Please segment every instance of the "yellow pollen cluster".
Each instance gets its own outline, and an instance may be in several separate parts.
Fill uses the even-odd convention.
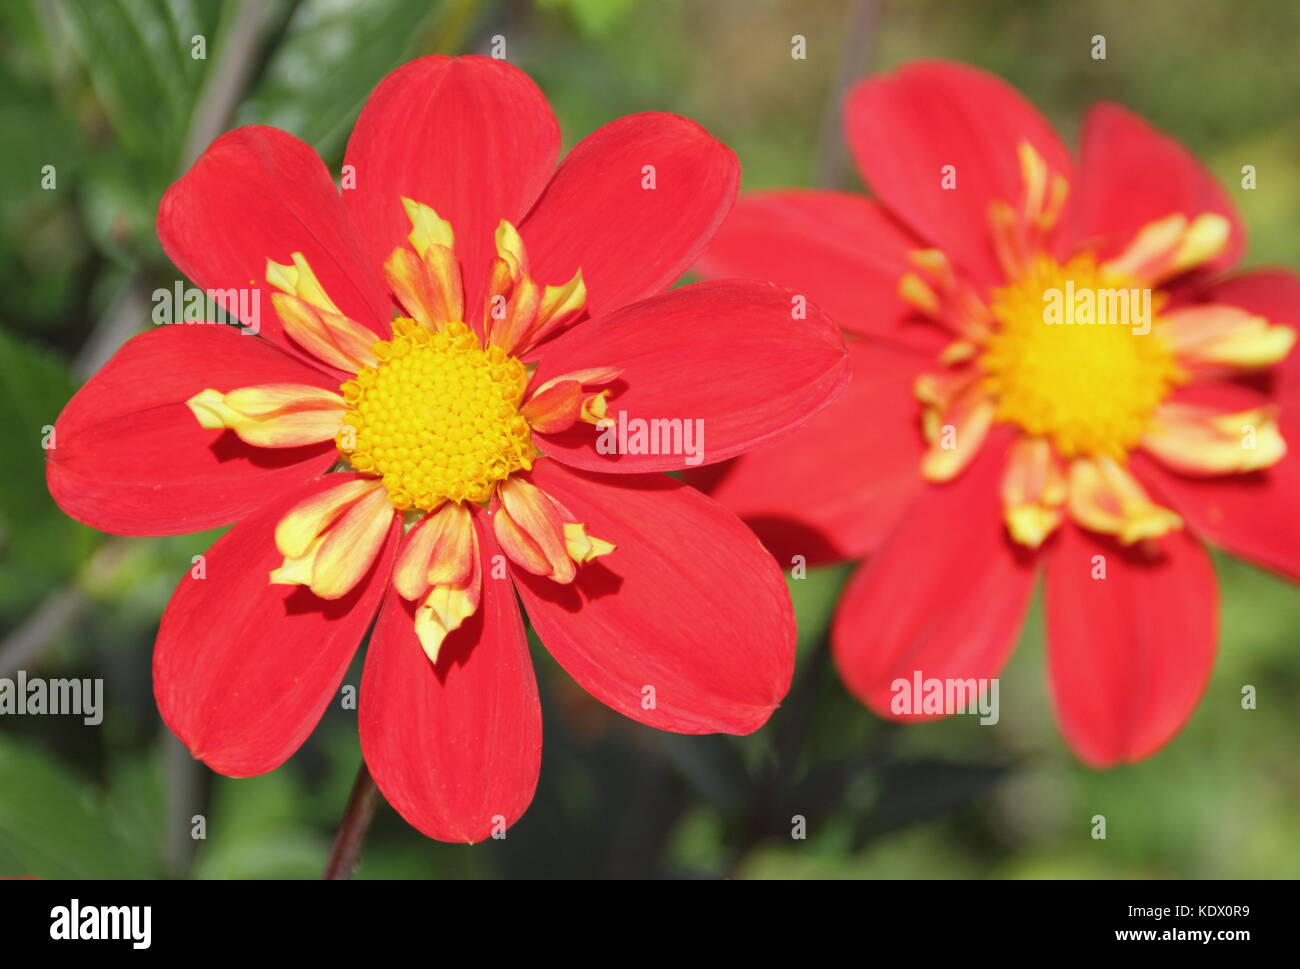
[[[408,318],[394,319],[392,340],[375,344],[373,351],[380,361],[375,368],[365,368],[340,388],[348,408],[335,443],[354,469],[380,475],[395,508],[432,510],[445,500],[484,502],[490,497],[493,487],[516,470],[529,468],[536,454],[527,420],[517,412],[529,377],[522,363],[496,347],[482,348],[476,335],[462,322],[452,322],[436,333]]]
[[[996,324],[979,361],[987,391],[996,399],[996,419],[1018,425],[1029,435],[1047,438],[1062,456],[1106,456],[1120,461],[1138,444],[1157,406],[1186,378],[1162,336],[1157,295],[1105,273],[1090,254],[1060,265],[1044,255],[1036,259],[1018,279],[992,293],[990,308]]]

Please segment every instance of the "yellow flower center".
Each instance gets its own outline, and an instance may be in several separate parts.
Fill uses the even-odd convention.
[[[979,361],[987,388],[997,401],[996,418],[1019,426],[1028,434],[1049,439],[1064,457],[1104,455],[1121,461],[1139,442],[1156,408],[1185,377],[1160,333],[1158,297],[1102,270],[1092,255],[1082,255],[1062,265],[1040,255],[1019,279],[991,292],[990,310],[996,324]]]
[[[380,361],[375,368],[365,367],[340,388],[348,408],[336,442],[340,452],[355,470],[380,475],[395,508],[433,510],[445,500],[486,502],[496,485],[518,469],[529,469],[536,454],[528,422],[518,411],[529,378],[523,363],[496,347],[482,348],[475,333],[462,322],[452,322],[437,333],[408,318],[393,321],[393,339],[375,344],[373,351]]]

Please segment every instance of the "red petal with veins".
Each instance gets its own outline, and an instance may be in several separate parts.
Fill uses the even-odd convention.
[[[356,173],[356,189],[344,191],[344,199],[362,233],[372,265],[381,266],[395,248],[406,243],[411,226],[401,200],[403,196],[430,207],[451,223],[463,276],[465,307],[480,307],[488,271],[495,254],[494,234],[502,218],[518,225],[551,176],[560,147],[560,129],[543,94],[524,72],[501,60],[475,56],[452,58],[438,55],[413,60],[387,75],[369,96],[349,140],[345,161]]]
[[[159,207],[157,230],[164,249],[178,268],[203,290],[252,290],[261,334],[299,352],[286,335],[269,297],[279,291],[265,282],[267,259],[289,265],[293,251],[303,253],[325,291],[345,315],[386,337],[391,307],[379,275],[379,263],[368,260],[354,225],[325,166],[309,145],[276,128],[250,125],[227,133],[215,140],[182,178],[168,189]]]
[[[696,270],[707,278],[733,277],[769,280],[806,297],[827,312],[842,327],[855,333],[893,340],[908,340],[911,335],[901,322],[915,311],[898,297],[899,279],[914,268],[906,253],[925,246],[891,218],[880,205],[859,195],[834,191],[795,189],[743,194],[696,264]]]
[[[1070,746],[1083,761],[1099,768],[1142,760],[1167,744],[1189,718],[1209,680],[1214,660],[1217,624],[1217,588],[1211,559],[1197,540],[1181,529],[1161,539],[1162,557],[1148,560],[1135,548],[1126,549],[1098,539],[1072,525],[1061,529],[1049,553],[1046,577],[1046,605],[1049,674],[1058,717]],[[1104,557],[1105,578],[1098,578],[1098,557]]]
[[[794,618],[780,569],[745,526],[721,506],[691,488],[663,475],[611,477],[572,471],[555,462],[541,460],[528,477],[562,504],[596,537],[617,545],[614,551],[578,568],[574,582],[564,586],[511,566],[518,589],[534,629],[552,655],[582,687],[616,711],[652,727],[682,733],[751,733],[764,723],[789,689],[794,659]]]
[[[1005,463],[1005,447],[989,443],[975,463],[950,484],[928,486],[899,526],[870,560],[849,580],[836,614],[831,635],[835,662],[849,690],[881,716],[902,720],[927,719],[910,709],[893,710],[896,680],[912,681],[918,671],[924,679],[977,679],[997,676],[1015,646],[1033,586],[1035,557],[1011,541],[1003,524],[999,486]]]
[[[677,436],[645,438],[646,447],[662,453],[601,453],[603,447],[627,449],[612,431],[601,445],[601,431],[584,422],[558,435],[537,435],[543,451],[572,466],[621,473],[684,469],[725,460],[804,423],[841,393],[848,379],[847,351],[835,325],[811,303],[805,319],[792,319],[792,295],[772,285],[753,281],[720,281],[684,287],[579,325],[547,344],[532,383],[537,387],[554,377],[587,367],[610,366],[622,371],[608,405],[610,419],[679,421]]]
[[[436,666],[429,662],[413,629],[416,605],[391,592],[379,617],[367,655],[358,712],[362,750],[368,767],[385,798],[414,828],[439,841],[478,843],[517,820],[531,803],[539,774],[542,740],[541,713],[536,683],[521,619],[509,577],[493,578],[492,557],[500,553],[482,516],[476,514],[483,579],[483,595],[478,611],[443,641]]]
[[[1066,148],[1045,118],[1016,90],[997,76],[964,64],[939,61],[917,61],[890,73],[860,81],[850,92],[845,105],[845,134],[864,179],[883,204],[921,237],[940,248],[984,284],[1002,280],[991,243],[988,210],[991,201],[1002,200],[1019,209],[1024,192],[1017,147],[1022,140],[1033,146],[1052,171],[1073,182],[1073,163]],[[946,166],[953,166],[956,188],[942,187]]]
[[[1207,271],[1231,266],[1239,259],[1245,243],[1244,230],[1233,203],[1209,171],[1186,148],[1133,113],[1116,104],[1098,103],[1091,108],[1084,119],[1078,186],[1071,208],[1073,219],[1069,232],[1076,245],[1094,248],[1103,259],[1121,252],[1144,225],[1176,212],[1191,218],[1210,211],[1224,215],[1231,222],[1231,235],[1224,253],[1201,268]]]
[[[326,602],[301,586],[271,585],[268,574],[284,561],[274,542],[275,526],[294,505],[319,492],[360,476],[332,474],[320,477],[273,502],[219,539],[204,556],[202,578],[191,571],[179,583],[163,616],[153,656],[154,693],[164,722],[195,756],[216,771],[231,776],[252,776],[277,768],[301,746],[334,696],[357,648],[376,612],[390,576],[400,534],[400,517],[395,517],[384,547],[367,576],[345,597]]]
[[[194,532],[236,521],[284,491],[329,468],[338,457],[332,441],[296,448],[258,448],[242,442],[232,431],[203,429],[184,402],[208,387],[222,392],[268,383],[301,383],[337,390],[334,379],[293,359],[268,342],[223,325],[173,325],[135,336],[72,398],[55,424],[55,447],[47,453],[47,482],[53,498],[67,514],[99,530],[123,535],[161,535]]]
[[[1262,471],[1200,480],[1175,474],[1140,453],[1133,457],[1145,480],[1182,515],[1194,532],[1227,551],[1300,582],[1300,515],[1296,506],[1300,495],[1300,349],[1294,348],[1262,384],[1281,407],[1280,429],[1289,451],[1280,462]],[[1300,277],[1280,269],[1246,273],[1213,286],[1202,294],[1206,300],[1240,307],[1280,324],[1300,330]],[[1178,399],[1188,398],[1228,409],[1244,409],[1266,403],[1268,397],[1238,382],[1222,382],[1178,394]]]
[[[690,265],[730,210],[738,190],[740,170],[734,154],[695,122],[676,115],[650,112],[622,117],[593,132],[569,153],[520,230],[531,262],[531,276],[540,282],[555,285],[568,281],[580,267],[587,290],[589,312],[596,316],[657,293],[678,278]]]
[[[917,375],[935,364],[932,356],[878,343],[849,342],[852,378],[844,395],[792,433],[743,455],[713,476],[711,469],[697,474],[705,491],[746,520],[782,564],[790,564],[793,555],[801,555],[812,565],[860,557],[875,550],[926,485],[919,472],[925,447],[919,424],[920,408],[913,389]]]

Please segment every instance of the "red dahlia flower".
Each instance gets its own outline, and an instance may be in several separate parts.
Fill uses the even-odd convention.
[[[523,72],[493,59],[429,57],[409,63],[380,82],[348,142],[342,195],[311,148],[278,129],[245,127],[221,136],[161,200],[158,234],[176,266],[261,334],[226,326],[166,326],[134,338],[73,398],[58,421],[47,475],[52,495],[69,515],[103,530],[135,536],[183,533],[238,521],[176,589],[161,624],[154,656],[155,693],[165,722],[196,756],[221,773],[244,777],[277,768],[301,745],[336,692],[360,641],[375,620],[358,702],[362,753],[381,791],[408,821],[433,838],[473,842],[524,813],[538,778],[542,732],[538,696],[515,591],[552,656],[587,690],[623,715],[668,731],[749,733],[760,726],[787,691],[793,668],[793,616],[777,564],[730,511],[661,472],[684,466],[681,453],[600,453],[596,425],[618,420],[701,420],[704,461],[724,460],[802,421],[829,401],[848,379],[843,339],[824,316],[792,321],[791,296],[764,282],[704,283],[656,296],[688,266],[734,202],[739,172],[733,154],[690,120],[657,112],[624,117],[591,134],[555,169],[561,134],[543,95]]]
[[[1119,106],[1100,104],[1087,115],[1077,164],[1039,113],[1004,82],[971,66],[920,62],[860,83],[848,97],[845,122],[849,144],[878,201],[834,191],[773,191],[744,196],[700,262],[706,275],[741,273],[789,284],[826,309],[849,331],[854,380],[849,393],[793,436],[741,459],[718,483],[713,494],[753,523],[779,557],[797,552],[821,562],[871,555],[844,591],[831,635],[838,668],[851,691],[879,714],[910,720],[917,714],[892,705],[896,680],[993,677],[1010,656],[1040,564],[1045,569],[1049,672],[1054,700],[1065,735],[1083,761],[1100,766],[1143,759],[1167,742],[1188,718],[1209,679],[1216,642],[1215,580],[1211,560],[1191,532],[1295,579],[1300,577],[1300,460],[1283,442],[1300,437],[1300,364],[1289,353],[1300,318],[1300,280],[1285,272],[1256,272],[1221,281],[1212,275],[1234,263],[1243,249],[1243,229],[1228,197],[1186,150]]]

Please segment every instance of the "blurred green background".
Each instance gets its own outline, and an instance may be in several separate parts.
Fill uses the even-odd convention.
[[[1221,178],[1245,215],[1252,239],[1246,263],[1298,266],[1300,213],[1300,6],[1290,0],[1051,3],[851,2],[847,0],[539,0],[535,3],[305,0],[10,0],[0,5],[0,410],[10,434],[0,481],[0,673],[105,678],[106,718],[97,729],[68,716],[0,718],[0,874],[58,877],[318,877],[359,759],[354,712],[335,708],[288,766],[256,780],[221,779],[193,761],[162,727],[151,697],[148,660],[159,616],[174,583],[214,535],[131,541],[99,535],[63,517],[45,493],[40,435],[76,387],[128,337],[148,326],[149,293],[177,279],[153,232],[159,195],[218,132],[250,121],[278,125],[311,142],[335,170],[363,97],[391,67],[426,52],[487,52],[494,34],[549,95],[569,145],[600,124],[637,109],[673,110],[697,119],[739,153],[746,187],[857,184],[842,147],[835,101],[847,80],[918,57],[962,58],[1008,77],[1074,140],[1083,108],[1097,97],[1122,101],[1183,141]],[[971,718],[901,729],[874,719],[838,686],[825,654],[824,633],[845,569],[824,570],[792,584],[801,626],[800,666],[792,696],[762,732],[749,738],[668,736],[619,718],[588,698],[536,647],[547,738],[540,788],[531,810],[503,841],[468,847],[430,843],[381,805],[358,877],[702,876],[767,877],[1285,877],[1300,873],[1300,774],[1295,717],[1300,710],[1300,592],[1235,560],[1218,559],[1223,601],[1220,660],[1193,721],[1169,748],[1139,766],[1098,773],[1074,763],[1055,729],[1045,686],[1041,614],[1035,609],[1002,684],[1002,723],[983,729]],[[1257,167],[1258,189],[1239,189],[1241,165]],[[1241,710],[1242,685],[1258,687],[1258,710]],[[1107,36],[1107,60],[1089,57],[1093,34]],[[1092,815],[1107,816],[1107,840],[1090,837]],[[190,839],[192,815],[207,817],[207,839]],[[807,38],[807,59],[790,58],[793,34]],[[791,839],[792,816],[807,818],[807,840]],[[206,37],[206,60],[191,57],[193,35]],[[57,187],[42,188],[44,165],[56,166]]]

